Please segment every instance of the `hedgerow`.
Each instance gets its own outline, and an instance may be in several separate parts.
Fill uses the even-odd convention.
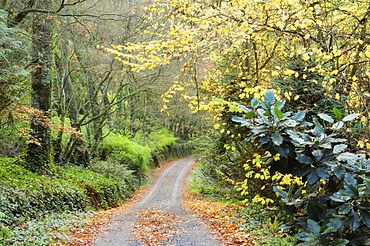
[[[95,208],[103,208],[112,207],[128,199],[133,189],[128,185],[124,179],[110,178],[103,175],[86,169],[82,167],[76,166],[64,168],[60,168],[60,174],[63,179],[67,180],[76,185],[83,188],[88,198],[90,204]]]
[[[128,167],[128,169],[136,171],[136,175],[141,177],[145,175],[149,169],[148,168],[148,164],[150,160],[151,156],[152,149],[150,147],[141,145],[130,139],[122,135],[118,134],[111,134],[103,140],[101,148],[101,156],[103,160],[108,160],[115,161],[119,163]]]

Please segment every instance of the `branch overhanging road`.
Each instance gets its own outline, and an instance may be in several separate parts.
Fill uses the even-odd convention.
[[[104,229],[95,242],[94,246],[128,246],[151,245],[165,245],[188,246],[192,245],[199,246],[216,246],[221,245],[209,231],[203,222],[195,216],[182,208],[182,186],[186,177],[188,172],[194,163],[194,160],[190,158],[179,160],[165,170],[162,173],[146,195],[134,206],[113,217],[111,223]]]

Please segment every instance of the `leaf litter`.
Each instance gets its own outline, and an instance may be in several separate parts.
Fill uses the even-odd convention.
[[[145,243],[145,245],[152,246],[165,244],[171,242],[171,238],[176,235],[180,234],[177,224],[180,222],[178,218],[175,213],[171,213],[164,211],[141,210],[137,215],[139,221],[135,223],[134,227],[133,234],[136,240]]]

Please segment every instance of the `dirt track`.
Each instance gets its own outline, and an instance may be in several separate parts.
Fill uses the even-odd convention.
[[[111,223],[103,231],[95,242],[94,246],[126,246],[149,245],[166,245],[187,246],[191,245],[202,246],[214,246],[221,245],[210,233],[202,221],[182,208],[182,197],[181,193],[183,182],[189,170],[194,162],[190,157],[176,162],[165,170],[162,173],[146,195],[136,205],[113,217]]]

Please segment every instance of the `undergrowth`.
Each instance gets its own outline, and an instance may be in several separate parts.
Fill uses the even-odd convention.
[[[191,194],[199,194],[198,199],[203,199],[225,203],[225,207],[236,205],[240,206],[241,208],[229,214],[230,219],[229,223],[237,223],[239,228],[243,229],[244,233],[251,237],[256,245],[274,245],[285,246],[296,245],[296,239],[281,231],[280,228],[287,220],[286,214],[281,211],[279,207],[267,207],[256,203],[250,204],[241,204],[240,200],[233,196],[234,192],[231,187],[219,186],[219,184],[211,182],[204,174],[201,169],[203,165],[198,165],[189,173],[188,180],[188,189]],[[226,211],[219,211],[220,215]]]
[[[66,243],[73,243],[70,241],[71,235],[71,231],[75,229],[83,226],[89,222],[95,213],[93,212],[71,212],[67,211],[62,213],[56,213],[50,214],[42,218],[29,220],[19,225],[14,227],[10,230],[6,227],[0,228],[0,239],[1,245],[23,246],[54,245],[66,245]]]

